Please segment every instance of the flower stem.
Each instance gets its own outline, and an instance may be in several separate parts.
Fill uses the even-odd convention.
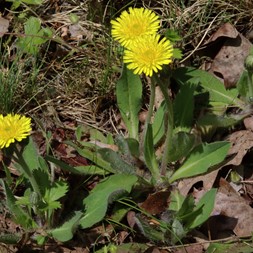
[[[150,124],[152,115],[153,115],[153,110],[155,98],[155,88],[156,82],[154,78],[152,78],[151,81],[150,94],[149,105],[148,112],[145,123],[145,132],[146,132],[148,124]]]
[[[172,141],[174,124],[174,120],[173,111],[172,102],[169,96],[167,88],[157,75],[153,76],[155,77],[156,81],[160,88],[162,92],[164,97],[167,110],[166,113],[166,118],[167,122],[166,129],[165,137],[166,135],[165,141],[165,145],[164,154],[162,158],[161,169],[161,175],[164,176],[165,176],[167,168],[168,163],[170,159],[170,155],[169,151],[171,150]]]

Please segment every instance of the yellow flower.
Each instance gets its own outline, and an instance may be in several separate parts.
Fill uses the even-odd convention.
[[[130,7],[128,11],[123,11],[121,15],[115,20],[111,20],[112,28],[111,34],[113,38],[121,43],[121,45],[127,47],[132,44],[133,41],[137,38],[144,35],[148,35],[155,34],[158,30],[160,26],[159,17],[155,13],[150,10],[142,8],[134,8]]]
[[[152,35],[148,36],[144,36],[137,39],[130,47],[126,49],[123,57],[123,61],[128,64],[127,67],[133,70],[135,74],[140,74],[144,73],[148,76],[152,76],[153,72],[157,72],[162,69],[162,65],[171,63],[172,59],[173,49],[170,41],[165,38],[160,39],[160,35]]]
[[[11,143],[14,143],[16,139],[16,141],[20,141],[30,135],[31,127],[31,118],[27,118],[27,117],[16,114],[12,115],[12,114],[5,115],[7,116],[0,115],[0,148],[9,147]]]

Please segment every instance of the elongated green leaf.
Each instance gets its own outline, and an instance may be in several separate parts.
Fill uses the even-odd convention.
[[[61,168],[61,169],[75,174],[86,175],[105,175],[109,173],[102,168],[94,165],[80,166],[73,167],[69,165],[64,162],[57,159],[51,156],[46,156],[45,159],[55,164]]]
[[[174,114],[175,126],[178,132],[179,131],[184,131],[189,132],[192,127],[194,103],[193,96],[195,88],[193,85],[187,84],[183,84],[185,85],[181,85],[179,92],[176,97],[173,104],[174,110]]]
[[[248,71],[246,70],[244,70],[241,75],[240,78],[237,83],[237,88],[240,95],[241,96],[245,98],[249,97],[248,96],[249,91],[248,80],[249,82],[248,77],[249,79],[248,75]]]
[[[190,154],[186,160],[183,164],[172,176],[169,180],[170,183],[178,179],[183,178],[189,177],[207,172],[210,167],[223,161],[225,158],[230,147],[230,143],[228,142],[222,141],[220,142],[216,142],[209,144],[202,144],[196,147]]]
[[[134,138],[138,140],[139,124],[138,114],[141,108],[142,92],[142,84],[139,75],[136,75],[124,65],[123,71],[121,77],[118,81],[116,86],[116,90],[117,102],[123,120],[129,132],[129,137]]]
[[[13,194],[8,186],[5,181],[1,179],[0,182],[1,186],[2,185],[4,192],[6,196],[6,204],[11,214],[15,219],[16,222],[26,229],[29,229],[37,227],[37,226],[30,216],[16,203],[16,200]]]
[[[21,234],[17,233],[13,234],[14,233],[8,233],[3,234],[0,234],[0,242],[6,244],[10,244],[15,245],[19,243],[22,238],[22,234],[20,233]],[[2,251],[5,252],[9,252],[7,251]]]
[[[170,201],[169,210],[175,211],[178,212],[181,208],[185,198],[184,196],[180,194],[178,190],[174,190],[176,191],[172,191],[170,195]]]
[[[148,124],[146,133],[144,138],[144,156],[145,162],[152,175],[152,176],[156,181],[160,176],[159,169],[157,160],[156,159],[155,151],[154,147],[152,129],[152,125],[150,124]]]
[[[206,90],[209,92],[211,101],[222,102],[228,105],[235,105],[241,108],[244,108],[244,102],[238,99],[237,100],[238,93],[237,89],[234,89],[226,90],[222,82],[220,81],[211,74],[205,71],[198,69],[191,68],[185,67],[184,67],[176,69],[173,73],[173,76],[176,80],[178,83],[183,84],[187,82],[195,82],[195,83],[200,85]]]
[[[196,216],[192,217],[189,221],[188,225],[186,226],[190,229],[192,229],[197,227],[204,223],[209,217],[212,212],[214,205],[217,189],[211,189],[211,190],[205,193],[204,195],[199,201],[194,209],[195,210],[199,209],[201,206],[201,213],[200,213]]]
[[[33,5],[38,5],[42,4],[43,1],[41,0],[21,0],[22,2]]]
[[[126,160],[129,158],[126,156],[124,161],[124,157],[120,154],[110,149],[106,148],[103,148],[99,150],[99,153],[106,162],[110,163],[111,166],[115,172],[116,173],[133,174],[137,173],[136,172],[134,165],[131,165],[131,164],[125,161]]]
[[[202,117],[201,116],[197,123],[200,128],[203,127],[211,126],[214,127],[224,127],[226,128],[234,125],[240,121],[244,116],[237,115],[236,119],[228,115],[223,116],[212,114],[205,113]]]
[[[24,147],[23,151],[20,151],[23,153],[20,153],[21,159],[23,159],[23,164],[20,163],[20,161],[17,161],[17,163],[15,165],[20,172],[24,173],[24,174],[29,180],[29,177],[31,177],[33,169],[34,170],[36,170],[40,168],[39,157],[36,147],[31,137],[29,137],[29,141],[27,145]]]
[[[65,142],[65,143],[75,148],[76,151],[82,156],[88,159],[94,163],[98,166],[107,171],[113,173],[115,172],[108,162],[107,162],[103,159],[101,157],[98,153],[98,149],[92,150],[92,149],[87,147],[81,148],[77,145],[72,142],[68,141]]]
[[[116,174],[118,175],[113,175],[107,178],[98,184],[96,186],[91,192],[89,196],[85,198],[83,202],[85,206],[85,213],[84,217],[80,220],[80,224],[82,228],[86,228],[90,227],[103,219],[106,213],[108,205],[113,201],[127,193],[131,191],[132,187],[137,181],[137,177],[133,175],[128,175]]]
[[[50,234],[57,240],[63,242],[67,241],[72,239],[73,235],[78,227],[79,221],[81,218],[83,214],[81,211],[76,211],[74,215],[74,216],[64,223],[59,227],[51,230],[47,232]]]

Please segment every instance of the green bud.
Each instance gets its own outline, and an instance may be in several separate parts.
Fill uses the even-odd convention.
[[[246,57],[244,65],[246,69],[250,72],[253,72],[253,55],[251,54]]]

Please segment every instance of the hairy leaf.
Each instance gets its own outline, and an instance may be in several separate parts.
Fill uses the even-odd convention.
[[[73,235],[77,228],[79,223],[79,221],[83,214],[81,211],[76,211],[74,215],[74,216],[57,228],[47,231],[57,240],[63,242],[67,241],[72,239]]]
[[[123,71],[121,77],[118,81],[116,86],[116,90],[117,102],[123,120],[129,132],[129,137],[134,138],[138,140],[139,126],[139,121],[138,114],[141,108],[142,92],[142,84],[139,75],[136,75],[124,65]]]
[[[113,175],[107,178],[98,184],[96,186],[91,192],[89,196],[85,198],[83,202],[85,206],[85,214],[80,221],[81,228],[86,228],[90,227],[103,219],[106,213],[108,205],[110,201],[115,201],[119,196],[119,192],[121,197],[124,193],[128,193],[131,191],[132,187],[137,181],[137,177],[133,175],[128,175],[116,174],[118,175]],[[116,195],[112,195],[116,193]]]

